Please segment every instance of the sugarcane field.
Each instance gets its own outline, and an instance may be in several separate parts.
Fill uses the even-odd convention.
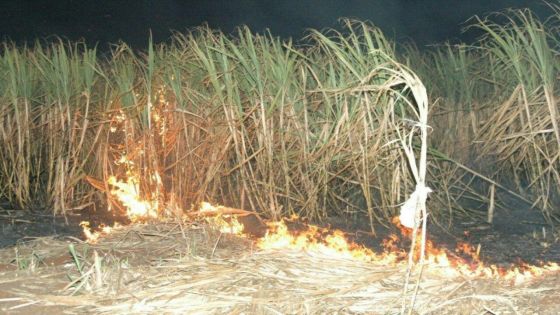
[[[334,27],[308,29],[298,38],[287,38],[239,24],[230,33],[205,23],[174,33],[164,41],[155,41],[151,33],[144,34],[145,48],[138,49],[121,40],[106,48],[57,35],[23,43],[4,38],[0,52],[0,314],[560,314],[560,1],[543,2],[545,17],[527,8],[512,8],[470,17],[462,27],[477,38],[470,43],[443,42],[426,47],[394,39],[372,21],[342,17]]]

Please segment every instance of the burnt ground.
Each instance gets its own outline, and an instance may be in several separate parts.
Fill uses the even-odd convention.
[[[56,216],[43,212],[15,210],[0,210],[0,247],[2,248],[15,245],[20,242],[24,242],[31,239],[47,236],[70,236],[79,237],[81,232],[79,216],[70,215],[65,218],[60,216]]]
[[[40,237],[50,236],[59,237],[73,237],[83,239],[82,229],[79,222],[86,221],[90,221],[92,226],[97,226],[101,224],[113,225],[111,224],[116,221],[123,222],[123,219],[116,217],[112,214],[105,211],[101,213],[94,213],[87,211],[73,213],[69,213],[65,216],[55,216],[47,210],[25,210],[11,209],[7,203],[0,203],[0,248],[9,247],[25,241]]]
[[[451,253],[455,253],[455,249],[459,243],[469,243],[475,248],[480,247],[480,259],[487,264],[494,264],[505,267],[523,262],[537,265],[542,262],[560,262],[560,241],[551,232],[550,227],[546,225],[514,222],[510,225],[496,220],[493,225],[480,220],[471,220],[455,223],[450,227],[443,227],[433,224],[428,226],[428,239],[432,241],[437,248],[445,248]],[[356,242],[378,250],[382,250],[381,243],[386,236],[391,233],[399,235],[399,230],[391,228],[377,227],[375,237],[368,230],[359,230],[354,234]],[[408,239],[400,242],[399,248],[408,249],[410,245]],[[546,227],[547,234],[543,238],[542,227]],[[469,259],[468,257],[457,252],[457,256]]]
[[[437,247],[447,248],[452,254],[458,242],[466,242],[476,247],[480,245],[480,258],[486,263],[508,266],[522,261],[533,264],[544,261],[551,262],[560,262],[560,240],[547,224],[538,210],[532,210],[517,204],[497,210],[492,224],[488,224],[482,219],[455,219],[453,224],[444,226],[431,223],[428,229],[429,237]],[[81,221],[89,221],[93,227],[103,224],[110,225],[116,221],[123,222],[123,218],[116,217],[111,213],[96,213],[86,212],[69,214],[65,217],[52,215],[47,212],[12,210],[3,205],[0,209],[0,248],[9,247],[34,238],[46,236],[83,238],[82,229],[79,225]],[[329,224],[321,224],[327,227],[342,229],[348,233],[350,239],[378,251],[382,250],[381,243],[389,234],[400,234],[394,227],[375,226],[376,235],[372,233],[367,219],[356,221],[349,221],[343,218],[332,218]],[[246,231],[255,236],[262,236],[265,227],[259,225],[258,220],[245,218],[241,220],[246,226]],[[292,229],[302,228],[301,223],[287,224]],[[405,239],[400,245],[400,248],[409,248]]]
[[[487,223],[483,217],[463,218],[455,218],[450,225],[445,218],[440,218],[441,225],[429,219],[428,232],[428,237],[438,248],[446,248],[450,253],[454,253],[458,243],[469,243],[475,248],[480,247],[480,259],[485,263],[506,267],[523,262],[537,265],[543,262],[555,262],[560,263],[560,238],[557,225],[556,231],[547,223],[539,209],[533,209],[507,196],[503,196],[502,206],[495,210],[494,218],[491,224]],[[333,220],[332,226],[347,231],[356,231],[354,234],[356,242],[378,250],[382,250],[381,242],[389,234],[400,234],[396,227],[375,226],[375,235],[371,233],[368,221],[351,222],[343,220]],[[400,248],[409,249],[409,243],[407,239],[400,243]],[[486,205],[479,205],[476,207],[485,209]],[[458,254],[457,255],[467,259],[464,255]]]

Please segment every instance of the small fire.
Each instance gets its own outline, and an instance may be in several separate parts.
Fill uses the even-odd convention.
[[[363,246],[348,241],[343,231],[339,230],[330,231],[326,229],[310,224],[306,230],[295,233],[289,231],[284,219],[280,221],[268,223],[268,230],[265,236],[257,241],[257,246],[262,249],[276,249],[274,250],[287,249],[302,250],[316,252],[335,257],[381,263],[395,263],[398,258],[396,253],[387,253],[383,255],[378,255],[371,250]]]
[[[86,236],[87,242],[92,244],[97,243],[98,239],[102,236],[110,234],[112,231],[122,226],[116,222],[114,226],[111,226],[113,227],[102,225],[98,226],[98,230],[92,230],[88,221],[82,221],[80,224],[83,230],[84,235]]]
[[[224,215],[220,215],[216,216],[207,218],[207,222],[217,227],[221,233],[231,234],[238,235],[243,235],[244,226],[238,221],[236,217],[232,216]]]
[[[311,251],[342,258],[354,259],[386,265],[398,266],[406,264],[407,253],[396,246],[400,238],[396,235],[391,235],[382,242],[385,249],[382,253],[377,253],[360,245],[348,241],[344,232],[338,230],[330,231],[310,224],[305,231],[290,232],[284,220],[282,221],[268,223],[269,229],[266,235],[257,241],[258,247],[262,249],[271,249],[275,250],[288,249]],[[480,247],[475,249],[471,245],[464,243],[459,243],[455,251],[468,256],[470,261],[459,256],[454,255],[445,249],[437,248],[429,239],[426,243],[426,259],[425,263],[433,272],[446,277],[485,278],[500,279],[517,284],[530,280],[547,273],[560,271],[560,266],[556,263],[549,263],[538,266],[523,264],[519,266],[508,268],[499,267],[495,265],[486,266],[479,258]],[[411,233],[406,229],[402,231],[404,237],[409,237]]]
[[[111,176],[108,180],[109,184],[115,188],[111,190],[111,194],[119,200],[125,207],[127,216],[134,222],[142,219],[151,218],[157,218],[158,210],[158,204],[157,200],[154,201],[144,200],[140,194],[140,188],[139,186],[140,182],[137,176],[128,176],[125,181],[119,181],[115,176]]]
[[[457,277],[461,276],[471,278],[475,277],[501,279],[512,282],[515,284],[519,284],[549,272],[560,271],[560,266],[556,263],[549,262],[538,266],[522,263],[520,265],[507,268],[498,266],[493,264],[487,265],[479,259],[480,247],[475,248],[468,244],[464,243],[459,243],[454,251],[469,256],[470,260],[465,259],[450,253],[447,250],[436,248],[430,240],[427,244],[427,262],[429,266],[437,269],[437,272],[450,277]]]
[[[111,176],[107,180],[110,195],[123,206],[129,219],[134,222],[158,218],[163,207],[178,208],[171,213],[191,220],[193,216],[202,218],[222,232],[247,237],[244,233],[244,226],[237,219],[238,215],[246,215],[252,213],[244,210],[217,206],[202,201],[196,210],[186,215],[173,200],[160,198],[166,194],[157,165],[155,169],[140,173],[132,158],[133,154],[128,155],[126,150],[121,150],[114,163],[124,168],[125,174],[119,177]],[[358,260],[391,266],[406,266],[409,253],[398,246],[402,238],[412,238],[412,230],[401,226],[398,216],[392,222],[399,228],[401,236],[391,235],[382,242],[384,251],[379,253],[348,240],[345,233],[339,230],[331,230],[312,225],[306,225],[306,230],[290,231],[286,222],[298,220],[294,217],[276,222],[268,222],[265,236],[256,240],[257,246],[263,250],[280,250],[287,249],[317,252],[333,257]],[[549,263],[538,266],[523,264],[510,268],[504,268],[493,265],[486,266],[480,259],[480,245],[476,248],[466,243],[459,243],[454,253],[437,247],[427,239],[425,263],[431,271],[446,277],[490,278],[511,281],[517,284],[547,273],[560,271],[560,266],[556,263]],[[161,90],[157,104],[151,111],[153,130],[152,138],[159,139],[158,143],[163,147],[172,141],[166,138],[172,122],[164,109],[169,105]],[[119,109],[112,121],[110,132],[122,131],[128,141],[126,147],[132,152],[136,152],[137,156],[146,156],[141,141],[130,140],[125,127],[127,118],[123,111]],[[82,222],[81,225],[88,242],[95,243],[102,236],[110,233],[117,225],[113,227],[102,226],[96,231],[91,230],[89,222]],[[419,247],[413,250],[413,259],[418,260]],[[142,187],[149,194],[141,194]],[[145,179],[148,183],[142,183],[140,179]],[[101,189],[103,185],[95,185]]]
[[[223,214],[220,206],[214,206],[207,202],[202,202],[200,205],[199,213],[204,214],[211,214],[205,217],[206,221],[212,225],[218,228],[221,233],[232,234],[242,236],[243,234],[244,227],[237,219],[234,215]]]

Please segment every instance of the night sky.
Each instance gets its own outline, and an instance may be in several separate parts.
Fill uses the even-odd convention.
[[[168,40],[172,30],[183,31],[206,22],[212,27],[230,34],[236,26],[245,24],[258,33],[268,28],[274,36],[301,38],[307,28],[337,27],[337,20],[341,17],[353,17],[364,20],[370,20],[388,35],[400,41],[411,39],[421,46],[444,41],[472,41],[476,34],[461,34],[461,24],[475,14],[480,15],[510,7],[528,7],[544,16],[548,10],[542,1],[536,0],[325,0],[203,0],[197,1],[161,0],[0,0],[0,37],[18,42],[31,41],[37,38],[44,38],[54,34],[73,40],[83,38],[90,44],[99,43],[102,48],[122,40],[137,48],[145,48],[150,28],[156,42]]]

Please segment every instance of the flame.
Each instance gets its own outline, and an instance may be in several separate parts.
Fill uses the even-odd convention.
[[[83,232],[86,237],[88,243],[93,244],[97,243],[100,237],[104,236],[109,234],[114,230],[121,227],[121,225],[117,223],[115,223],[113,227],[108,226],[101,224],[103,225],[98,226],[98,229],[94,231],[90,226],[90,222],[86,221],[83,221],[79,224],[82,228]]]
[[[211,217],[207,217],[207,222],[214,226],[218,228],[218,230],[222,233],[238,235],[240,236],[243,235],[244,226],[238,221],[236,217],[232,216],[224,215],[218,215]]]
[[[260,249],[271,249],[275,250],[288,249],[311,251],[343,258],[354,259],[388,265],[398,266],[406,264],[407,253],[397,246],[400,238],[393,233],[381,243],[385,249],[382,253],[377,253],[367,248],[349,241],[341,230],[330,231],[310,224],[305,231],[290,232],[284,220],[281,221],[268,223],[269,229],[265,236],[256,242]],[[455,252],[468,256],[470,260],[465,259],[446,250],[435,246],[429,239],[426,243],[426,254],[425,263],[431,271],[442,276],[452,278],[457,277],[499,279],[512,282],[514,284],[519,284],[545,274],[560,271],[560,266],[556,263],[548,263],[537,266],[523,263],[518,266],[505,268],[494,265],[487,266],[479,259],[480,247],[475,248],[466,243],[458,243]],[[408,229],[402,229],[402,235],[409,238],[412,233]]]
[[[363,246],[348,241],[344,233],[339,230],[330,231],[314,225],[309,225],[307,230],[301,231],[295,234],[289,231],[284,219],[280,221],[267,223],[269,229],[263,238],[257,240],[257,246],[262,249],[289,249],[311,251],[319,252],[330,256],[349,259],[354,259],[364,261],[374,261],[380,263],[394,263],[397,259],[397,255],[393,253],[380,256],[371,250]]]
[[[409,253],[400,247],[401,239],[412,238],[412,230],[401,225],[398,217],[393,218],[393,222],[400,230],[400,236],[393,234],[381,242],[385,251],[377,253],[370,249],[350,241],[342,230],[331,230],[308,224],[304,230],[290,231],[286,222],[297,221],[297,216],[276,222],[268,222],[265,236],[255,241],[260,250],[282,250],[286,249],[316,252],[333,257],[356,260],[391,266],[405,266],[408,260]],[[129,148],[135,155],[122,150],[114,163],[124,169],[124,174],[119,177],[111,176],[107,179],[107,183],[111,188],[109,192],[124,208],[129,219],[133,222],[158,218],[161,209],[176,209],[172,213],[179,216],[185,216],[182,210],[169,196],[167,200],[163,199],[165,189],[156,163],[140,175],[132,156],[147,156],[140,141],[134,141],[126,130],[126,126],[128,119],[122,110],[118,110],[111,121],[110,132],[122,131],[127,142],[123,147]],[[426,250],[425,263],[432,272],[447,277],[490,278],[506,280],[518,284],[550,272],[560,271],[560,266],[556,263],[542,264],[538,266],[522,263],[518,266],[507,268],[484,264],[480,258],[480,245],[476,248],[466,243],[458,243],[454,252],[435,246],[430,240],[425,242]],[[167,146],[172,147],[172,136],[168,135],[172,123],[171,116],[167,115],[169,103],[164,96],[164,90],[160,88],[156,104],[149,103],[153,134],[146,138],[156,139],[160,149]],[[216,227],[220,232],[244,236],[244,226],[238,220],[236,214],[227,213],[226,208],[203,202],[198,207],[198,213],[210,224]],[[112,232],[118,225],[113,227],[101,226],[96,232],[91,229],[88,221],[80,224],[89,243],[96,243],[99,238]],[[419,243],[412,252],[414,260],[419,260]],[[140,194],[140,187],[148,190],[148,194]],[[141,186],[142,179],[146,180],[147,184]]]
[[[130,176],[124,181],[119,181],[115,176],[111,176],[108,180],[109,184],[115,188],[111,190],[111,194],[117,198],[125,207],[127,216],[134,222],[146,218],[157,218],[158,203],[157,201],[143,200],[139,192],[139,179],[135,176]]]
[[[223,214],[221,210],[221,206],[215,206],[207,202],[201,202],[199,209],[200,214],[208,213],[213,214],[204,218],[210,224],[214,226],[222,233],[232,234],[241,236],[245,234],[243,233],[244,227],[238,220],[236,216],[232,215]]]

